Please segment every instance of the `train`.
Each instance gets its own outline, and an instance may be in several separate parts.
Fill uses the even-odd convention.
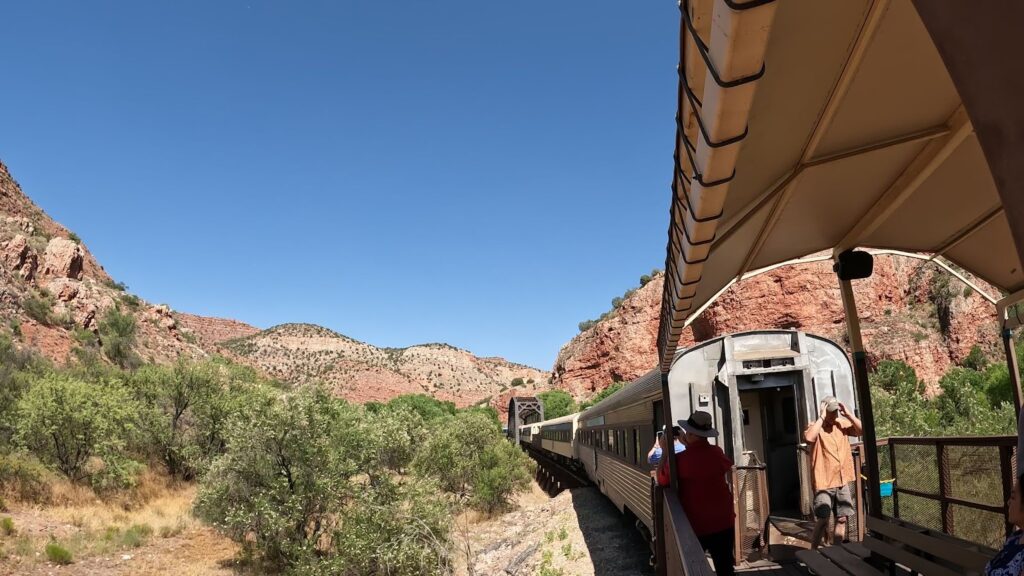
[[[770,516],[798,520],[810,517],[813,495],[808,454],[801,431],[818,417],[821,399],[831,395],[858,414],[851,362],[840,345],[824,337],[793,330],[759,330],[721,336],[677,352],[668,375],[673,425],[698,409],[710,413],[721,436],[710,440],[723,449],[742,474],[735,474],[733,490],[738,517],[737,539],[743,539],[740,549],[754,546]],[[595,405],[579,413],[519,426],[519,442],[547,457],[578,470],[652,541],[655,533],[652,493],[652,470],[647,455],[663,425],[663,389],[660,369],[655,368]]]

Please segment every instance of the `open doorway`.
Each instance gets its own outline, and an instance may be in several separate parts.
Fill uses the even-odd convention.
[[[770,515],[801,519],[801,494],[798,453],[800,441],[800,429],[797,410],[796,383],[797,373],[762,374],[760,379],[743,378],[738,381],[743,415],[744,447],[760,462],[766,465]]]

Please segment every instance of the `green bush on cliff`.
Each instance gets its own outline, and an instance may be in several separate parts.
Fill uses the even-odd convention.
[[[135,318],[129,313],[122,313],[118,306],[108,310],[98,324],[102,352],[110,361],[122,368],[133,368],[139,365],[140,361],[134,351],[137,326]]]

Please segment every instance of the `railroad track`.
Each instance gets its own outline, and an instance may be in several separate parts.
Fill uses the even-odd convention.
[[[547,492],[552,495],[556,495],[563,490],[588,486],[592,485],[588,478],[579,471],[552,458],[529,444],[522,444],[529,456],[538,464],[536,478],[539,485]]]

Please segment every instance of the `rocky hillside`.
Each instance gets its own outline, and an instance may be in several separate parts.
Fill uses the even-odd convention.
[[[427,344],[405,348],[380,348],[355,340],[322,327],[305,324],[286,324],[228,342],[223,345],[239,357],[277,379],[295,384],[312,381],[327,383],[338,395],[357,402],[386,400],[399,394],[423,393],[464,406],[494,399],[511,388],[512,381],[518,377],[524,382],[523,391],[532,391],[541,381],[546,385],[547,374],[537,369],[511,363],[500,358],[479,358],[469,352],[444,344]]]
[[[994,307],[953,277],[920,260],[897,256],[876,256],[874,276],[854,283],[867,351],[872,362],[884,359],[899,359],[913,366],[928,385],[933,387],[949,367],[961,361],[975,344],[994,358],[1001,353]],[[783,268],[751,278],[727,290],[684,334],[684,346],[729,333],[760,328],[791,328],[819,334],[844,345],[846,338],[840,295],[830,261]],[[555,386],[584,397],[616,380],[631,380],[652,369],[657,363],[656,342],[664,277],[660,275],[626,299],[614,313],[577,336],[562,348],[551,373]],[[991,296],[998,293],[993,287],[978,282]]]
[[[479,358],[464,350],[441,344],[428,344],[402,349],[381,349],[311,325],[284,325],[265,331],[235,320],[203,317],[175,311],[164,305],[152,305],[127,292],[127,288],[113,280],[74,233],[52,220],[24,194],[5,166],[0,162],[0,332],[6,332],[23,345],[33,348],[59,363],[69,362],[75,349],[99,336],[99,322],[112,307],[134,316],[138,327],[136,351],[144,361],[171,362],[179,358],[223,354],[263,370],[269,375],[286,382],[324,381],[345,397],[355,401],[384,400],[403,393],[423,392],[464,405],[488,401],[501,409],[511,393],[533,394],[542,383],[547,388],[547,373],[498,358]],[[520,377],[525,384],[513,387],[512,381]]]
[[[189,331],[181,326],[168,307],[150,304],[126,292],[125,287],[114,282],[76,235],[50,218],[24,194],[5,166],[0,162],[0,330],[8,333],[22,344],[35,348],[57,362],[66,362],[73,350],[98,332],[99,322],[108,311],[115,306],[135,317],[137,325],[137,352],[143,360],[166,362],[182,356],[197,357],[206,353]]]

